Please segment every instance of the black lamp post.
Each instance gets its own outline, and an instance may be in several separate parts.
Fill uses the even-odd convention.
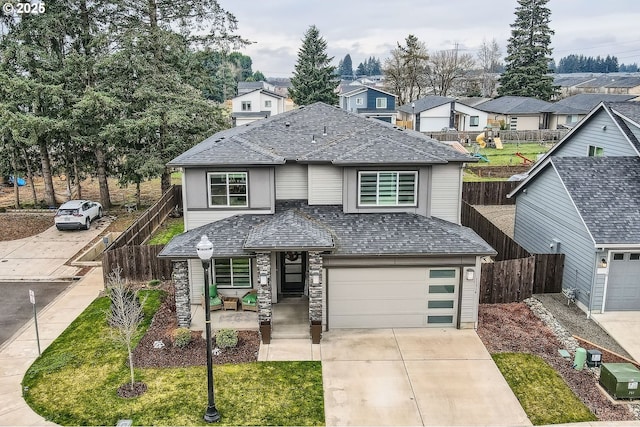
[[[209,423],[220,421],[221,416],[215,405],[214,394],[212,351],[211,324],[210,315],[210,300],[209,277],[209,269],[213,252],[213,245],[204,234],[196,247],[197,255],[201,259],[204,272],[204,277],[205,317],[205,324],[207,351],[207,371],[208,393],[208,403],[206,411],[204,415],[204,420]]]

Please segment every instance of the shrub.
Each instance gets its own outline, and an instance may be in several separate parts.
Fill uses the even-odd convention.
[[[236,330],[232,329],[222,329],[216,334],[215,341],[217,347],[222,348],[229,348],[236,347],[238,343],[238,335]]]
[[[149,287],[150,286],[153,287],[157,286],[162,282],[158,279],[153,279],[148,282]]]
[[[173,345],[180,348],[185,348],[191,341],[191,332],[188,328],[182,327],[174,330],[172,334],[173,341]]]

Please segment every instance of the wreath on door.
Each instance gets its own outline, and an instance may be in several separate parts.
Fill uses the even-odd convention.
[[[286,256],[287,260],[292,261],[296,261],[299,257],[299,253],[290,251],[286,253]]]

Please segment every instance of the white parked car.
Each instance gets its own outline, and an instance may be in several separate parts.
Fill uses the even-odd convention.
[[[92,221],[102,217],[103,213],[102,206],[100,203],[86,200],[72,200],[67,202],[66,202],[59,207],[54,218],[55,224],[58,230],[69,229],[79,229],[83,228],[87,230],[89,229]]]

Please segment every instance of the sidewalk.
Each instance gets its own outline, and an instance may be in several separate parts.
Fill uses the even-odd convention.
[[[23,399],[21,391],[21,382],[25,372],[38,356],[38,349],[34,323],[32,319],[0,348],[0,418],[0,426],[31,426],[54,425],[33,412]],[[38,325],[41,351],[44,351],[99,294],[104,288],[102,268],[98,267],[93,269],[79,281],[73,284],[38,314]]]

